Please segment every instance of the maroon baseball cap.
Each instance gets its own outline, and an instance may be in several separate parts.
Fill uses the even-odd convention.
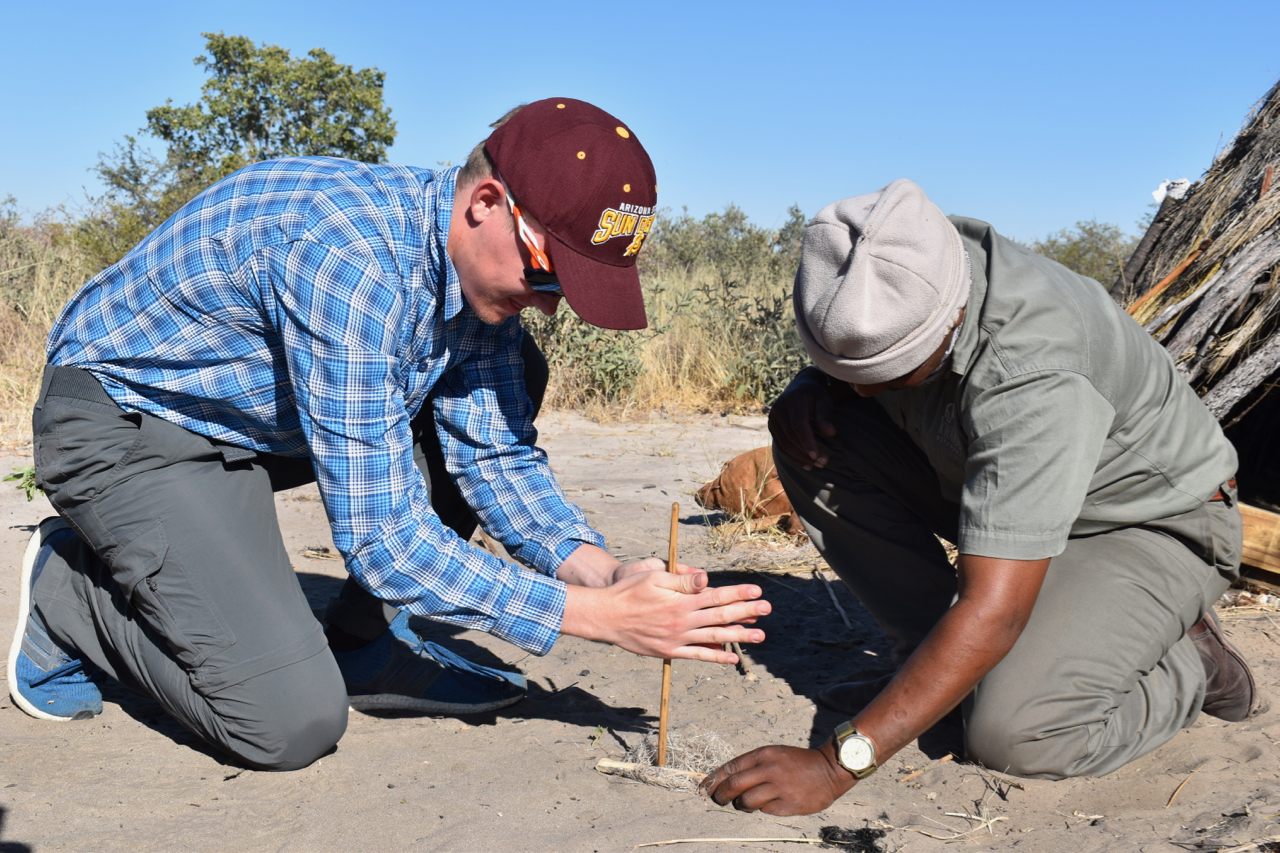
[[[566,299],[577,314],[591,324],[612,329],[641,329],[648,325],[635,261],[656,216],[656,176],[651,160],[633,132],[619,120],[591,104],[568,98],[552,98],[527,104],[488,137],[484,146],[518,204],[533,216],[549,235],[548,253]]]

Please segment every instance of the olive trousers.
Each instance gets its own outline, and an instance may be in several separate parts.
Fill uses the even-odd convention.
[[[1239,575],[1242,524],[1234,490],[1223,484],[1226,501],[1206,503],[1198,510],[1136,527],[1070,539],[1064,552],[1053,558],[1028,624],[1009,654],[983,679],[963,704],[967,756],[991,769],[1027,777],[1051,779],[1106,774],[1161,745],[1197,718],[1204,698],[1205,674],[1198,654],[1186,633]],[[958,578],[936,537],[956,542],[959,506],[943,499],[936,474],[924,454],[874,400],[855,397],[836,404],[836,436],[823,440],[830,460],[825,468],[807,471],[773,454],[786,492],[820,552],[891,639],[897,663],[911,654],[956,599]]]

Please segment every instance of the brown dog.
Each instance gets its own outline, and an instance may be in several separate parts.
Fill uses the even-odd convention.
[[[697,502],[706,509],[717,509],[734,516],[761,520],[764,526],[776,526],[791,535],[801,535],[805,532],[779,480],[769,447],[761,447],[739,455],[725,464],[716,479],[702,487],[697,494]]]

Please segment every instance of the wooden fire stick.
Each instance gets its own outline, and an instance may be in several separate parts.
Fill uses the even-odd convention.
[[[668,716],[672,659],[663,659],[663,668],[656,766],[665,768],[667,738]],[[674,502],[672,506],[669,540],[668,572],[672,573],[676,572],[679,504]]]

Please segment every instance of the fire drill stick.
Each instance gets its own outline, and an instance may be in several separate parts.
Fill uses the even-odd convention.
[[[672,661],[668,659],[663,659],[663,668],[656,766],[664,768],[666,761],[667,733]],[[678,519],[679,503],[673,503],[672,507],[669,539],[668,572],[675,573],[677,560]]]

